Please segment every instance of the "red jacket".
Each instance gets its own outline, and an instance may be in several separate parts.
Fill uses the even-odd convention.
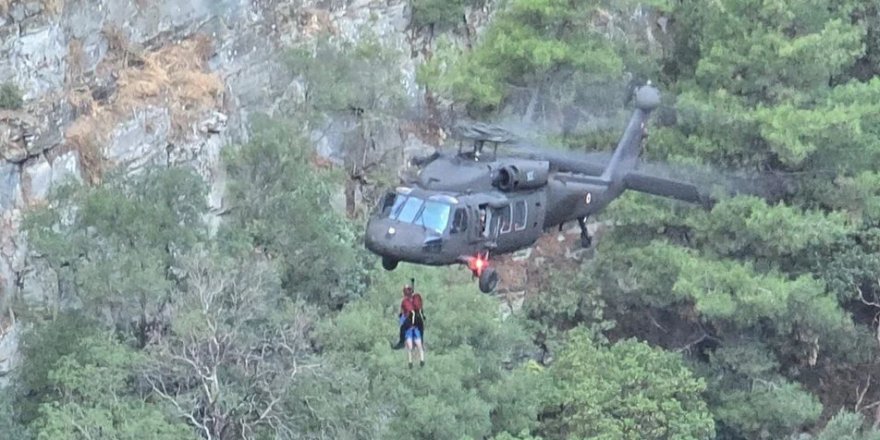
[[[414,303],[412,297],[404,297],[401,302],[401,314],[406,315],[404,316],[409,316],[411,312],[415,309]]]

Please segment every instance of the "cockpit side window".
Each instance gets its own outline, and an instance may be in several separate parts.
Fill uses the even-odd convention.
[[[379,201],[374,211],[375,215],[386,218],[394,218],[398,215],[403,204],[406,200],[408,196],[393,192],[387,192]]]
[[[406,198],[405,196],[395,195],[394,201],[392,206],[389,211],[389,215],[396,216],[399,212]]]
[[[379,207],[379,211],[380,215],[385,216],[389,216],[393,212],[397,210],[393,208],[398,208],[398,203],[402,202],[403,197],[398,197],[396,193],[392,192],[387,192],[383,197],[380,202]]]
[[[511,208],[509,205],[499,210],[500,224],[501,228],[500,229],[501,234],[511,232]]]
[[[513,209],[513,221],[514,229],[518,231],[524,229],[526,225],[527,209],[525,200],[519,200],[514,204]]]
[[[491,230],[491,220],[487,205],[484,204],[479,206],[479,213],[478,213],[480,233],[483,237],[489,237]]]
[[[453,222],[452,233],[466,232],[467,228],[468,218],[467,211],[463,208],[457,208],[454,215]]]

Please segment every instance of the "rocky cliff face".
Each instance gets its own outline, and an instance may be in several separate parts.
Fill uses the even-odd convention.
[[[0,83],[13,84],[21,90],[22,108],[0,111],[0,340],[0,381],[14,359],[17,332],[6,309],[14,298],[36,303],[56,301],[59,295],[57,277],[39,257],[29,252],[26,238],[20,231],[22,215],[28,208],[46,203],[49,192],[70,178],[97,185],[108,170],[135,172],[147,166],[191,165],[211,183],[210,206],[222,211],[224,179],[218,156],[224,146],[248,140],[248,116],[258,112],[271,114],[290,101],[301,98],[302,85],[282,60],[286,48],[323,30],[356,41],[366,29],[400,54],[399,64],[409,100],[419,101],[414,69],[420,58],[418,34],[409,30],[410,12],[408,0],[318,1],[314,0],[161,0],[0,0]],[[413,147],[413,141],[393,132],[384,141],[385,148]],[[341,146],[319,133],[323,154],[337,155]]]

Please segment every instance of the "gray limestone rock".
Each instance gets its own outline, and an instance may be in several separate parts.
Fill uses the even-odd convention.
[[[20,299],[30,306],[41,308],[51,308],[57,306],[61,298],[61,293],[59,290],[59,281],[58,274],[49,265],[44,259],[31,257],[29,262],[29,266],[21,275],[21,286]]]
[[[25,261],[27,253],[27,242],[24,236],[19,233],[22,217],[22,211],[19,209],[10,209],[0,213],[0,256],[9,263],[9,269],[15,272],[20,272],[25,266]]]
[[[67,183],[71,180],[82,182],[82,178],[79,169],[79,155],[74,151],[70,151],[56,158],[52,163],[51,187],[54,188]]]
[[[27,253],[27,244],[25,238],[18,233],[20,227],[21,213],[19,209],[8,209],[0,211],[0,306],[7,303],[17,292],[19,274],[25,265],[25,257]]]
[[[517,290],[497,295],[504,300],[499,301],[499,312],[503,319],[507,319],[510,315],[518,312],[521,310],[525,300],[526,290]]]
[[[16,206],[20,206],[22,199],[20,180],[20,167],[16,164],[0,160],[0,213],[7,210],[11,209]]]
[[[26,134],[26,146],[29,156],[33,156],[41,154],[61,145],[63,142],[63,137],[62,128],[65,121],[70,120],[70,109],[68,105],[55,102],[45,102],[36,109],[37,117],[33,117],[28,120],[29,125]]]
[[[61,89],[64,79],[67,52],[66,39],[59,24],[32,28],[19,37],[6,40],[0,49],[0,77],[11,78],[23,88],[23,97],[26,101],[31,100]]]
[[[0,158],[13,163],[20,163],[27,159],[28,153],[26,149],[18,142],[9,140],[9,130],[6,130],[0,123]]]
[[[27,17],[27,13],[24,3],[13,3],[9,9],[8,14],[14,21],[19,22],[23,21]]]
[[[199,123],[199,132],[206,134],[218,134],[225,130],[228,118],[225,114],[215,111],[206,119]]]
[[[43,6],[40,2],[34,1],[30,1],[25,3],[25,11],[28,16],[32,16],[37,14],[43,11]]]
[[[52,180],[52,167],[44,156],[33,160],[29,161],[23,165],[22,179],[23,197],[26,204],[33,204],[41,202],[45,200],[48,194]]]
[[[167,149],[171,127],[170,112],[165,108],[149,107],[135,113],[134,117],[120,125],[112,132],[108,149],[106,151],[105,158],[112,163],[135,171],[149,165],[166,164],[168,159]]]
[[[17,283],[17,273],[12,269],[10,261],[5,255],[0,258],[0,309],[4,305],[8,304],[16,295],[18,286]]]
[[[187,142],[175,144],[168,151],[168,165],[183,165],[192,167],[209,185],[208,201],[209,215],[206,219],[213,229],[219,226],[220,215],[225,209],[223,205],[223,198],[225,193],[226,179],[225,169],[221,159],[221,149],[230,143],[230,139],[225,133],[226,116],[220,112],[215,112],[197,125],[200,133]]]
[[[58,157],[51,163],[44,157],[32,158],[21,165],[20,183],[22,200],[23,204],[32,205],[42,203],[46,200],[51,190],[71,180],[81,182],[77,153],[73,150]]]
[[[15,367],[19,359],[20,328],[21,326],[17,324],[8,328],[4,326],[2,321],[0,321],[0,389],[5,388],[9,383],[9,374]]]
[[[20,111],[0,110],[0,158],[15,163],[19,163],[24,161],[32,154],[30,150],[36,135],[36,127],[37,123],[36,119],[25,113]]]

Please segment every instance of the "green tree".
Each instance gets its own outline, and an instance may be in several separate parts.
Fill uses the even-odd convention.
[[[588,259],[572,274],[570,269],[553,269],[545,266],[541,292],[526,297],[523,304],[523,312],[528,319],[523,323],[534,335],[533,339],[548,355],[557,352],[565,342],[565,332],[577,327],[589,328],[591,335],[600,340],[604,339],[605,332],[614,328],[616,322],[605,318],[606,304],[596,279],[591,276],[595,272],[588,267],[594,263]]]
[[[744,338],[737,341],[731,341],[710,354],[710,368],[707,373],[710,386],[707,393],[719,426],[719,432],[728,434],[733,438],[777,438],[789,434],[818,421],[823,405],[804,388],[778,374],[780,364],[762,342]]]
[[[390,415],[382,427],[377,428],[384,438],[403,436],[422,438],[480,438],[505,431],[516,432],[535,427],[543,391],[547,388],[546,375],[538,369],[522,369],[521,365],[530,350],[526,335],[516,318],[499,319],[497,302],[489,297],[474,294],[472,282],[459,272],[402,268],[385,276],[377,276],[369,292],[364,298],[349,305],[333,320],[325,322],[319,327],[318,340],[325,354],[334,357],[340,369],[363,372],[369,385],[365,390],[374,406]],[[389,350],[389,342],[398,337],[396,316],[401,296],[401,287],[410,275],[417,278],[417,289],[425,298],[427,363],[424,368],[406,369],[406,352]],[[343,419],[341,405],[330,409],[326,419]]]
[[[13,83],[5,82],[0,87],[0,108],[5,109],[17,110],[21,108],[23,104],[22,93],[18,86]]]
[[[412,0],[412,24],[418,27],[429,26],[433,26],[435,30],[441,30],[446,28],[453,27],[456,23],[461,24],[465,23],[465,8],[469,6],[476,6],[481,4],[484,0]]]
[[[73,292],[59,292],[84,302],[91,312],[111,317],[112,324],[134,335],[140,345],[146,344],[147,330],[155,325],[172,299],[171,295],[176,281],[170,270],[176,254],[187,250],[206,236],[207,230],[202,218],[206,211],[206,186],[199,176],[190,170],[182,168],[149,169],[133,176],[118,175],[110,177],[101,187],[70,187],[58,194],[49,206],[34,213],[26,219],[26,228],[34,250],[45,257],[53,269],[62,277],[69,276],[61,285],[73,284]]]
[[[505,432],[500,434],[499,434],[492,438],[492,440],[542,440],[542,437],[537,437],[530,435],[526,432],[523,432],[515,436]]]
[[[304,113],[308,122],[306,130],[319,130],[323,135],[341,138],[341,151],[337,152],[342,156],[347,177],[345,184],[346,210],[350,217],[363,213],[363,208],[357,204],[356,194],[360,189],[369,205],[376,197],[369,189],[374,184],[389,184],[395,172],[387,166],[395,163],[390,160],[398,150],[384,144],[389,136],[398,135],[399,116],[405,106],[404,79],[397,68],[403,55],[398,51],[384,46],[380,40],[366,29],[358,42],[340,41],[324,36],[289,51],[285,60],[292,72],[304,81],[304,101],[294,108],[297,119]]]
[[[875,156],[876,131],[874,127],[876,82],[849,82],[845,71],[864,54],[866,33],[864,23],[850,18],[862,14],[868,2],[792,1],[725,0],[716,2],[679,5],[672,13],[678,39],[666,64],[666,71],[674,72],[681,92],[676,106],[682,116],[669,141],[660,143],[671,153],[698,156],[727,164],[779,164],[799,168],[813,164],[826,165],[854,154]]]
[[[586,331],[579,329],[568,334],[569,340],[550,370],[556,389],[547,401],[545,417],[551,419],[543,425],[548,436],[565,438],[652,439],[670,438],[695,439],[714,437],[714,423],[701,394],[706,388],[705,382],[692,374],[678,356],[633,340],[621,341],[609,346],[603,346],[593,341]]]
[[[136,387],[136,376],[138,367],[145,359],[137,352],[114,340],[114,335],[105,334],[97,337],[86,337],[77,341],[72,354],[61,357],[49,373],[50,384],[58,390],[59,399],[41,405],[41,416],[34,423],[37,439],[83,440],[101,438],[127,440],[147,438],[158,440],[180,440],[196,438],[189,427],[181,421],[171,418],[166,408],[138,395]]]
[[[82,311],[64,311],[51,320],[35,322],[32,329],[24,333],[20,350],[22,358],[7,395],[14,396],[12,403],[16,410],[17,418],[23,426],[28,426],[39,414],[39,405],[57,400],[59,396],[50,375],[54,367],[61,358],[75,356],[79,347],[78,341],[83,338],[99,337],[102,333],[97,322]]]
[[[613,43],[609,41],[591,19],[604,5],[600,1],[572,2],[561,0],[511,0],[502,7],[473,51],[461,53],[451,45],[440,43],[436,56],[420,72],[420,80],[430,88],[482,111],[497,109],[512,90],[508,87],[529,88],[536,96],[548,94],[572,103],[580,86],[618,76],[622,73],[624,64]]]
[[[30,433],[20,421],[20,414],[17,412],[14,404],[13,393],[8,390],[0,395],[0,431],[10,438],[24,440],[32,438]]]
[[[359,239],[354,225],[335,208],[334,202],[341,176],[332,171],[320,172],[312,168],[306,142],[294,130],[286,128],[279,120],[255,119],[252,141],[238,148],[226,150],[223,155],[229,177],[227,195],[232,211],[220,234],[220,239],[237,252],[255,251],[268,256],[278,262],[284,288],[295,298],[331,309],[338,309],[346,302],[359,296],[365,289],[366,273],[365,252],[352,245]]]
[[[866,427],[864,417],[860,414],[852,413],[842,410],[833,417],[819,434],[816,440],[876,440],[880,439],[880,434],[875,427]]]
[[[199,249],[182,257],[175,267],[185,286],[176,293],[170,328],[154,336],[144,353],[149,356],[144,378],[154,393],[173,406],[177,417],[185,420],[206,438],[225,439],[244,439],[274,437],[296,431],[288,412],[281,405],[297,376],[307,350],[306,330],[312,318],[283,293],[277,275],[269,262],[250,255],[230,257],[209,249]]]

